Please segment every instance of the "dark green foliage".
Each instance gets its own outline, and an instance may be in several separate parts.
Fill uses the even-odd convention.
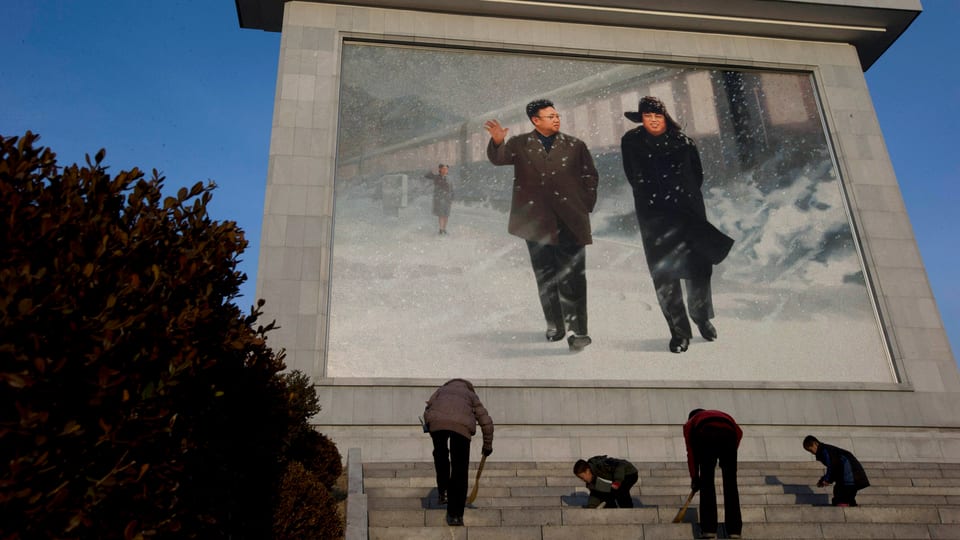
[[[343,537],[344,529],[342,518],[337,512],[336,503],[327,487],[322,483],[299,462],[293,461],[289,465],[281,483],[279,500],[275,512],[273,536],[274,540],[335,540]]]
[[[308,376],[299,371],[294,370],[281,375],[287,390],[290,416],[296,421],[307,420],[320,412],[321,408],[314,388]]]
[[[342,466],[342,457],[337,447],[331,440],[321,433],[311,429],[300,434],[292,446],[289,453],[290,459],[300,461],[304,467],[317,477],[320,482],[328,488],[332,487],[343,471]]]
[[[291,417],[291,430],[288,435],[286,454],[288,459],[298,461],[308,470],[322,483],[330,489],[342,472],[342,457],[334,443],[324,435],[314,430],[307,422],[313,416],[320,412],[321,408],[313,385],[308,376],[298,371],[292,371],[282,376],[286,385]]]
[[[155,171],[148,181],[137,168],[110,176],[102,165],[104,150],[83,166],[58,167],[53,152],[33,145],[37,137],[28,132],[24,137],[0,138],[0,464],[0,539],[69,538],[257,538],[270,537],[274,508],[291,435],[307,428],[304,413],[316,407],[316,396],[300,396],[293,411],[287,379],[281,378],[282,357],[267,346],[264,338],[274,325],[258,326],[259,306],[244,316],[232,301],[246,277],[234,268],[247,242],[234,222],[215,222],[206,214],[214,184],[181,188],[175,197],[162,197],[163,178]]]

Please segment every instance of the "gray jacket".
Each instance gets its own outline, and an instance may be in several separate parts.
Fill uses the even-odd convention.
[[[479,422],[483,435],[483,449],[492,450],[494,427],[492,420],[476,393],[472,383],[463,379],[452,379],[437,389],[426,403],[424,418],[430,432],[445,430],[452,431],[470,439],[476,433],[476,426]]]

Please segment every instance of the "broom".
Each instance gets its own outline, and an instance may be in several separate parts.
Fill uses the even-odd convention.
[[[686,512],[688,507],[694,496],[695,491],[691,491],[690,495],[687,497],[686,501],[673,520],[673,523],[679,523],[683,521]]]
[[[477,498],[479,485],[479,481],[485,462],[487,456],[483,455],[481,459],[478,468],[473,488],[467,500],[467,504],[472,504],[475,500]]]

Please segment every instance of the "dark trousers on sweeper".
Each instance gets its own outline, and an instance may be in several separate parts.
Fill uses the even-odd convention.
[[[700,428],[693,436],[692,444],[700,474],[700,522],[702,531],[708,533],[717,533],[718,523],[717,497],[715,483],[715,470],[718,463],[722,471],[722,476],[725,511],[724,515],[727,533],[740,535],[742,531],[742,520],[737,482],[737,436],[732,430],[707,425]]]
[[[431,433],[434,448],[433,453],[438,491],[448,493],[447,515],[454,517],[463,517],[468,485],[468,471],[470,456],[470,439],[452,431],[441,430]]]

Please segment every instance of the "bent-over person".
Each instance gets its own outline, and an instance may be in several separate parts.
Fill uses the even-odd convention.
[[[603,504],[605,508],[633,508],[633,502],[629,490],[637,483],[639,476],[638,471],[634,465],[626,460],[600,455],[592,457],[587,460],[580,459],[575,463],[573,471],[576,476],[585,482],[590,494],[585,508],[596,508]]]
[[[470,381],[457,378],[448,381],[436,390],[426,403],[424,419],[433,442],[433,453],[438,493],[440,504],[447,503],[447,524],[454,526],[463,526],[463,516],[466,503],[471,440],[479,423],[483,436],[482,455],[489,456],[492,452],[494,426],[493,422]]]

